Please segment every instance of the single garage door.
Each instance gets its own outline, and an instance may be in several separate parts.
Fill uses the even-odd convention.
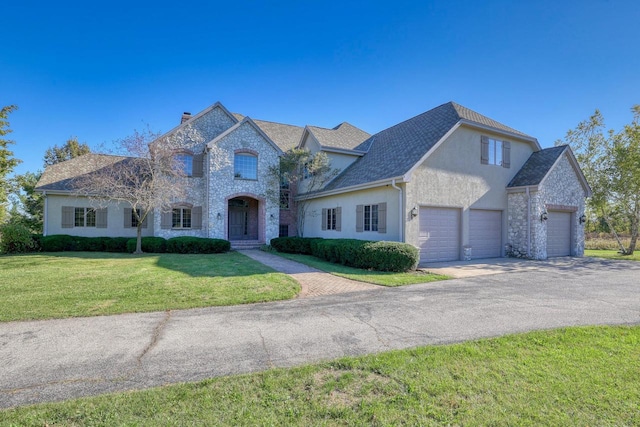
[[[502,256],[502,212],[491,210],[479,210],[470,210],[469,228],[469,244],[471,247],[471,257],[475,259],[480,258],[494,258]]]
[[[428,208],[424,207],[420,209],[419,219],[420,233],[419,237],[420,253],[420,258],[421,262],[430,262],[458,260],[460,257],[460,210],[453,208]]]
[[[549,211],[548,213],[547,226],[547,256],[550,257],[567,256],[571,255],[571,212]]]

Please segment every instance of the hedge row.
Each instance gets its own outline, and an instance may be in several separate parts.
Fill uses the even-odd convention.
[[[42,251],[49,252],[72,251],[107,252],[117,252],[130,253],[135,251],[137,238],[119,237],[84,237],[65,235],[52,235],[40,238],[40,246]],[[225,240],[183,236],[167,239],[156,237],[143,237],[141,242],[143,252],[156,253],[177,253],[204,254],[226,252],[230,250],[230,243]]]
[[[309,254],[328,261],[358,268],[382,271],[390,271],[401,272],[415,269],[419,260],[419,254],[418,249],[411,245],[405,243],[384,241],[368,241],[352,239],[334,239],[287,237],[281,237],[271,240],[271,245],[280,252],[291,253]]]

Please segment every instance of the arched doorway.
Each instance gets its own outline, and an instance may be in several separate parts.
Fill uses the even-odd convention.
[[[228,240],[232,241],[245,240],[258,240],[259,232],[258,200],[248,197],[237,197],[228,200]]]

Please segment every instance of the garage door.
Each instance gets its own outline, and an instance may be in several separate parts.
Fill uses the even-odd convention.
[[[469,228],[469,244],[471,247],[471,257],[475,259],[480,258],[494,258],[502,256],[502,212],[490,210],[470,210]]]
[[[458,260],[460,256],[460,210],[448,208],[420,208],[419,222],[420,228],[419,242],[420,248],[420,258],[421,262],[429,262]]]
[[[571,212],[549,211],[548,213],[547,226],[547,256],[550,257],[567,256],[571,255]]]

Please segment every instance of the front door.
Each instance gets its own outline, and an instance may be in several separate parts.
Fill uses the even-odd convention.
[[[229,206],[229,240],[240,240],[247,239],[248,229],[248,209],[245,207]]]
[[[243,197],[232,198],[228,202],[228,238],[230,241],[245,240],[258,240],[259,233],[258,200],[248,197]]]

